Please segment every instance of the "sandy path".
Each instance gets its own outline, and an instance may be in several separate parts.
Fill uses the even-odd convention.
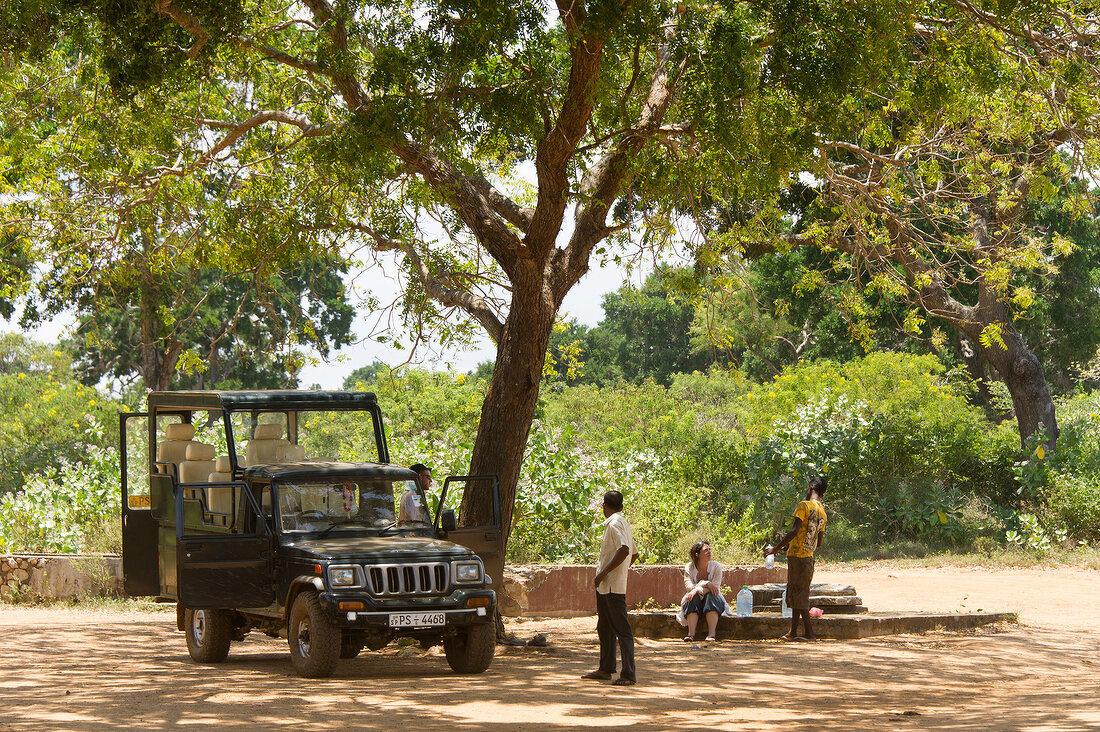
[[[861,569],[831,570],[825,565],[815,576],[815,581],[852,584],[871,611],[904,611],[921,610],[945,612],[987,610],[1017,612],[1022,625],[1061,630],[1098,631],[1093,609],[1100,608],[1100,572],[1068,568],[991,570],[984,568],[956,568],[883,569],[873,566]]]
[[[547,649],[498,647],[498,657],[487,673],[469,678],[452,674],[438,649],[393,648],[341,663],[332,679],[305,681],[293,675],[285,642],[255,635],[234,647],[226,664],[201,666],[190,661],[172,613],[128,613],[0,607],[0,690],[5,700],[0,730],[82,730],[161,729],[180,727],[338,729],[556,730],[590,727],[644,729],[1006,729],[1039,730],[1100,729],[1100,664],[1096,659],[1100,636],[1093,626],[1100,574],[1075,570],[929,570],[876,568],[835,571],[820,569],[820,580],[853,582],[871,609],[955,610],[961,606],[1020,611],[1022,625],[958,635],[932,634],[810,644],[727,642],[692,647],[673,640],[639,640],[639,686],[624,690],[577,678],[596,664],[594,618],[520,621],[509,628],[522,637],[548,632],[552,645]]]

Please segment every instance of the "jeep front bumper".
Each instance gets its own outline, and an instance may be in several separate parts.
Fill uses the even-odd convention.
[[[334,625],[347,629],[385,629],[396,632],[454,628],[492,622],[495,612],[495,593],[491,590],[461,590],[444,597],[377,600],[366,594],[344,593],[321,593],[319,599]]]

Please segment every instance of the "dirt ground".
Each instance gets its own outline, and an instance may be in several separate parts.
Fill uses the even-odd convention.
[[[172,613],[0,607],[0,730],[92,730],[192,728],[400,729],[493,730],[599,728],[664,729],[989,729],[1056,730],[1100,729],[1100,634],[1095,623],[1100,601],[1100,573],[1080,570],[884,569],[830,571],[824,564],[816,580],[853,583],[871,610],[1002,610],[1019,612],[1020,623],[963,634],[935,633],[816,643],[736,642],[688,645],[681,641],[638,639],[638,686],[624,688],[578,678],[596,665],[595,618],[511,621],[508,629],[523,639],[546,632],[551,644],[546,648],[500,646],[492,667],[482,675],[463,677],[451,673],[439,649],[391,648],[341,663],[330,680],[302,680],[293,674],[285,642],[254,634],[234,648],[224,664],[200,666],[190,660]]]

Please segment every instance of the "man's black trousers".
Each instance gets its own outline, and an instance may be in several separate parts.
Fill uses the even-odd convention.
[[[602,594],[597,592],[597,630],[600,646],[600,670],[612,675],[616,670],[616,641],[621,652],[622,660],[621,678],[635,681],[634,640],[627,611],[625,595],[612,593]]]

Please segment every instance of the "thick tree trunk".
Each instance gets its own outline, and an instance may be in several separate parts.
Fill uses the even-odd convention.
[[[514,296],[498,347],[494,372],[484,402],[470,466],[471,474],[493,474],[499,478],[505,546],[510,532],[519,475],[539,393],[546,351],[557,308],[543,273],[533,262],[527,262],[513,280]],[[464,525],[485,525],[491,522],[491,505],[486,486],[471,484],[464,494],[460,512],[460,523]]]
[[[1021,336],[1014,330],[1007,328],[1002,335],[1005,347],[995,344],[990,348],[982,348],[985,357],[1003,378],[1012,398],[1022,444],[1037,430],[1044,429],[1046,434],[1045,445],[1052,450],[1059,433],[1054,404],[1040,361],[1026,346]]]
[[[140,304],[140,323],[142,375],[146,388],[155,391],[166,391],[169,387],[184,344],[177,339],[168,339],[164,351],[160,350],[162,340],[158,335],[155,299],[150,293],[154,286],[147,281],[143,286]]]

